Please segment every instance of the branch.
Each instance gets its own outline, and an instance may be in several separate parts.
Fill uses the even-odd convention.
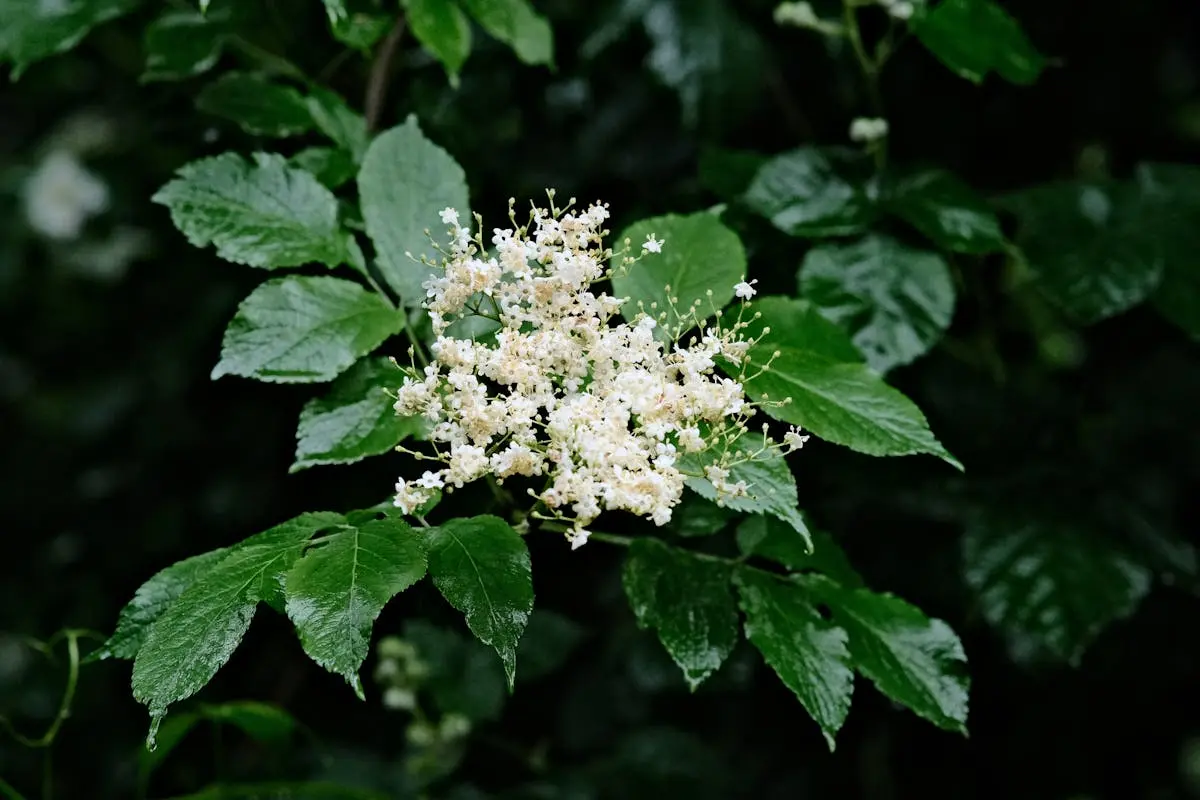
[[[372,62],[364,102],[365,115],[368,131],[373,131],[377,129],[386,95],[393,61],[403,36],[406,25],[405,17],[401,15],[381,45]]]

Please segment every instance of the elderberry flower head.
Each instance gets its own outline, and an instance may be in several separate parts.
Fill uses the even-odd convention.
[[[518,225],[510,202],[510,229],[493,229],[490,252],[479,234],[462,227],[453,208],[441,212],[450,243],[434,276],[424,284],[434,337],[429,365],[408,367],[394,406],[398,414],[427,419],[434,455],[398,448],[422,459],[440,462],[442,468],[396,484],[395,505],[410,514],[440,489],[448,491],[489,475],[493,480],[534,479],[532,517],[571,522],[568,538],[574,549],[588,540],[587,526],[604,510],[625,510],[662,525],[670,520],[688,477],[706,478],[717,490],[718,502],[746,495],[755,488],[731,476],[736,463],[729,445],[748,432],[746,422],[756,411],[742,389],[751,348],[758,340],[746,334],[745,302],[731,324],[715,308],[702,312],[699,303],[681,312],[672,297],[657,318],[643,312],[625,322],[618,315],[627,300],[594,291],[592,286],[670,244],[651,236],[642,244],[643,256],[617,256],[603,244],[608,207],[598,202],[581,211],[555,208],[551,191],[549,209],[534,207],[526,224]],[[495,333],[473,339],[454,338],[451,325],[472,315],[491,320]],[[764,448],[795,449],[801,442],[793,429],[785,446],[764,439]],[[689,455],[714,452],[704,467],[681,464]],[[734,291],[746,300],[755,292],[744,280]],[[733,377],[716,374],[718,361]]]

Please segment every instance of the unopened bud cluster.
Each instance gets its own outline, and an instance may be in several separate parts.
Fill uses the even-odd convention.
[[[581,211],[555,208],[551,191],[549,209],[533,207],[527,223],[518,226],[510,201],[510,229],[493,229],[490,254],[478,233],[473,237],[452,208],[441,212],[450,240],[438,273],[424,285],[434,336],[431,364],[410,367],[395,400],[396,413],[428,419],[434,454],[405,451],[444,465],[412,481],[397,482],[395,504],[407,514],[420,507],[436,489],[448,491],[489,475],[499,482],[514,478],[534,479],[532,516],[572,523],[568,537],[576,548],[589,536],[586,526],[604,510],[626,510],[661,525],[669,521],[689,476],[709,479],[722,499],[745,495],[753,489],[730,475],[737,462],[715,456],[689,474],[678,463],[683,454],[732,452],[731,443],[748,432],[746,422],[756,411],[742,389],[755,339],[747,335],[746,302],[755,292],[751,280],[734,286],[740,309],[731,325],[711,300],[681,309],[667,286],[665,309],[653,303],[628,323],[618,317],[627,300],[592,290],[594,284],[634,267],[639,258],[615,254],[604,246],[609,208],[599,202]],[[473,315],[489,318],[497,326],[494,334],[471,340],[450,336],[452,324]],[[642,246],[643,253],[656,253],[672,243],[649,236]],[[782,447],[797,448],[804,439],[793,429]],[[734,378],[715,373],[718,361]],[[781,447],[765,439],[763,447]]]

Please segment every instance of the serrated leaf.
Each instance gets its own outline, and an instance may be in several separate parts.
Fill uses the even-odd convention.
[[[667,546],[654,538],[637,539],[630,548],[623,570],[623,581],[626,594],[640,627],[655,629],[662,644],[682,671],[690,689],[694,691],[705,679],[719,668],[732,651],[738,639],[738,623],[736,607],[729,589],[732,568],[728,563],[704,560],[694,554]]]
[[[18,78],[31,63],[75,47],[94,27],[131,11],[140,4],[140,0],[74,0],[70,2],[39,2],[35,0],[0,0],[0,63],[9,62],[13,65],[13,79]]]
[[[856,670],[871,680],[882,693],[942,728],[966,733],[969,680],[966,673],[966,659],[960,640],[946,623],[926,617],[920,610],[892,595],[839,586],[829,581],[813,579],[814,590],[831,608],[835,620],[849,635],[849,649]]]
[[[922,7],[911,23],[913,30],[924,45],[953,72],[978,84],[993,70],[1011,83],[1028,84],[1035,82],[1048,62],[1029,41],[1017,21],[993,0],[944,0],[931,8]]]
[[[933,252],[913,249],[883,234],[870,234],[856,242],[819,245],[806,254],[799,273],[799,292],[827,318],[846,330],[871,367],[882,374],[894,367],[909,363],[925,353],[939,340],[949,325],[954,314],[955,290],[949,267],[941,256]]]
[[[847,333],[836,324],[825,318],[814,304],[803,300],[779,296],[764,296],[752,301],[751,310],[762,315],[760,320],[754,321],[747,315],[751,328],[747,331],[760,341],[760,352],[767,354],[780,347],[798,347],[818,358],[835,363],[862,363],[864,358]]]
[[[536,12],[528,0],[459,0],[465,8],[487,33],[510,47],[523,63],[534,65],[538,64],[553,65],[554,57],[553,36],[549,23]]]
[[[469,628],[480,641],[495,648],[504,666],[510,690],[515,680],[517,646],[534,604],[529,553],[521,536],[502,520],[493,516],[483,516],[453,519],[438,527],[429,529],[429,572],[435,585],[449,603],[464,614]]]
[[[835,737],[845,720],[850,708],[853,682],[846,632],[822,618],[806,589],[800,585],[751,569],[738,569],[734,578],[739,591],[741,607],[746,616],[745,629],[747,638],[762,654],[767,663],[794,694],[820,727],[831,752],[835,745]]]
[[[746,276],[746,254],[738,236],[711,214],[698,213],[685,216],[670,215],[642,220],[625,229],[615,241],[619,243],[629,239],[631,250],[641,258],[624,273],[618,271],[612,278],[614,296],[631,298],[622,308],[622,314],[631,321],[641,313],[637,303],[642,302],[646,313],[654,316],[669,309],[667,286],[671,286],[670,296],[677,298],[676,309],[685,314],[696,300],[703,302],[700,311],[709,316],[734,298],[734,286]],[[663,243],[661,253],[642,251],[641,246],[651,234]],[[706,294],[713,292],[711,302]]]
[[[314,123],[303,95],[293,88],[279,84],[264,76],[255,73],[229,72],[205,87],[196,98],[196,107],[201,111],[230,120],[249,133],[269,137],[288,137],[305,133],[313,129]]]
[[[777,449],[763,450],[761,438],[748,433],[736,441],[725,454],[707,451],[696,453],[681,453],[678,462],[679,470],[689,476],[684,484],[702,497],[715,502],[720,498],[724,506],[735,511],[754,514],[771,514],[789,525],[807,542],[809,535],[805,521],[798,508],[798,496],[795,480],[784,458]],[[719,461],[724,454],[730,464],[728,480],[732,482],[744,481],[748,488],[748,495],[736,497],[721,497],[710,481],[703,477],[705,467]]]
[[[347,234],[339,227],[336,198],[309,173],[288,166],[282,155],[255,153],[251,164],[234,153],[228,153],[192,162],[177,170],[177,177],[160,189],[151,200],[169,208],[173,222],[195,247],[216,246],[218,255],[229,261],[264,268],[297,266],[316,261],[334,267],[348,260]]]
[[[426,571],[426,560],[420,536],[403,522],[396,519],[371,520],[359,526],[344,526],[315,542],[287,574],[284,585],[287,616],[293,621],[305,652],[320,666],[345,678],[360,699],[365,699],[358,672],[368,652],[373,624],[387,602],[422,578]]]
[[[310,94],[305,100],[306,107],[317,129],[341,148],[350,154],[355,164],[361,163],[370,142],[370,137],[365,118],[348,106],[341,96],[325,88],[317,86],[311,88]]]
[[[355,176],[357,169],[350,152],[336,147],[310,147],[300,151],[289,159],[289,163],[296,167],[312,173],[320,183],[329,189],[336,189]]]
[[[875,215],[874,205],[866,190],[865,180],[858,174],[854,156],[839,150],[804,147],[775,156],[760,167],[742,198],[748,208],[765,217],[778,229],[793,236],[812,238],[847,235],[865,232]]]
[[[1077,664],[1086,648],[1107,625],[1132,613],[1151,587],[1151,571],[1090,529],[1079,529],[1073,521],[996,512],[977,514],[969,523],[962,542],[966,581],[978,598],[984,617],[1007,636],[1014,658],[1025,661],[1047,656]]]
[[[886,209],[905,220],[938,246],[950,251],[971,254],[985,254],[1003,250],[1006,242],[997,217],[985,201],[968,186],[951,173],[943,170],[924,170],[899,177],[890,187],[886,199]]]
[[[402,380],[402,374],[390,360],[381,356],[361,360],[334,382],[328,395],[309,401],[301,412],[297,432],[297,448],[291,472],[317,465],[354,463],[367,457],[388,452],[407,437],[421,433],[426,427],[420,418],[403,417],[396,414],[393,397],[387,392],[396,390]]]
[[[1193,166],[1176,164],[1141,164],[1137,172],[1137,181],[1149,218],[1147,222],[1156,232],[1162,244],[1165,263],[1164,275],[1152,298],[1156,308],[1163,316],[1196,339],[1200,339],[1200,264],[1195,255],[1200,247],[1200,170]]]
[[[133,659],[149,634],[151,627],[176,599],[213,566],[227,555],[229,548],[220,548],[178,562],[158,572],[141,586],[120,613],[115,631],[102,648],[88,660],[101,660],[109,658]]]
[[[443,231],[438,212],[447,207],[454,208],[465,223],[469,218],[469,201],[465,173],[447,152],[424,137],[415,117],[410,116],[406,122],[379,135],[369,146],[358,179],[364,222],[377,252],[377,262],[383,277],[409,307],[424,301],[425,292],[421,285],[434,271],[409,256],[419,259],[424,254],[436,255],[424,231]]]
[[[213,380],[227,374],[273,382],[289,383],[330,381],[402,328],[402,317],[385,299],[350,281],[326,276],[290,276],[268,281],[257,288],[244,300],[225,332],[220,360],[212,372]]]
[[[695,537],[712,535],[723,530],[738,513],[732,509],[717,505],[716,503],[695,493],[689,492],[684,494],[680,502],[672,511],[671,528],[681,537]]]
[[[851,565],[845,554],[830,535],[820,530],[811,530],[812,547],[810,552],[807,539],[797,536],[792,528],[773,518],[764,516],[749,517],[738,526],[736,540],[740,551],[747,556],[759,556],[776,562],[795,572],[816,571],[845,586],[854,587],[863,586],[863,580]]]
[[[645,33],[652,46],[647,62],[648,68],[662,83],[675,91],[679,99],[684,125],[690,128],[701,127],[713,135],[729,129],[731,121],[751,113],[758,101],[763,71],[765,45],[753,27],[747,24],[731,5],[720,0],[668,0],[664,2],[646,3],[634,0],[625,5],[634,7],[640,15]]]
[[[458,75],[471,50],[472,38],[470,22],[463,10],[455,3],[444,0],[404,0],[407,20],[415,37],[444,67],[453,85],[457,84]]]
[[[228,30],[226,19],[215,14],[200,14],[190,10],[167,11],[148,25],[144,33],[145,67],[141,77],[142,82],[180,80],[204,73],[215,65],[220,57]]]
[[[919,408],[863,364],[841,363],[830,357],[837,341],[818,325],[814,337],[799,325],[813,320],[805,302],[766,298],[751,305],[751,311],[763,314],[750,331],[770,326],[772,333],[751,351],[753,361],[762,371],[744,382],[747,394],[757,400],[767,398],[778,402],[790,397],[792,402],[762,407],[766,414],[803,428],[821,438],[869,455],[895,456],[925,453],[935,455],[961,470],[961,464],[947,452],[933,434]],[[767,367],[767,360],[775,353],[779,353]]]
[[[147,742],[152,748],[157,728],[169,705],[189,697],[203,687],[232,655],[248,628],[259,601],[282,606],[281,578],[301,553],[307,540],[320,530],[343,523],[343,516],[328,512],[304,514],[242,542],[210,568],[175,600],[153,625],[134,662],[132,685],[135,698],[148,706],[152,724]]]
[[[1163,244],[1142,206],[1137,188],[1120,184],[1093,184],[1081,182],[1058,182],[1033,188],[1005,198],[1005,203],[1018,215],[1017,241],[1043,292],[1079,323],[1090,324],[1122,312],[1147,299],[1160,283],[1164,269]]]

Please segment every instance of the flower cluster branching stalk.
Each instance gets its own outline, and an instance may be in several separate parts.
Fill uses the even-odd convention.
[[[771,440],[762,425],[762,448],[731,447],[746,434],[757,404],[747,400],[742,383],[770,365],[753,363],[751,350],[770,330],[749,336],[748,301],[756,293],[751,280],[736,284],[737,312],[726,315],[709,297],[682,308],[667,286],[665,306],[641,303],[630,321],[618,321],[628,300],[593,291],[593,284],[635,267],[640,258],[604,247],[608,209],[600,202],[576,212],[573,199],[563,208],[556,208],[552,191],[548,208],[533,207],[527,221],[519,225],[510,200],[510,228],[492,230],[490,254],[479,234],[462,225],[454,208],[442,211],[450,242],[426,287],[425,303],[435,336],[428,365],[408,367],[394,404],[398,414],[424,417],[431,425],[432,454],[399,447],[417,458],[440,462],[443,467],[397,483],[395,505],[410,514],[439,490],[449,491],[488,476],[499,484],[514,478],[541,479],[541,488],[527,490],[533,499],[532,518],[570,522],[568,537],[575,548],[588,539],[588,525],[604,510],[625,510],[662,525],[669,521],[690,476],[709,481],[721,502],[750,494],[753,488],[735,477],[736,466],[769,448],[795,450],[806,439],[793,427],[780,443]],[[455,327],[472,317],[489,320],[494,331],[475,338],[456,338]],[[681,455],[715,453],[690,473],[680,466]],[[651,235],[641,245],[642,253],[656,253],[669,244]],[[727,377],[715,372],[719,360],[737,374]]]

